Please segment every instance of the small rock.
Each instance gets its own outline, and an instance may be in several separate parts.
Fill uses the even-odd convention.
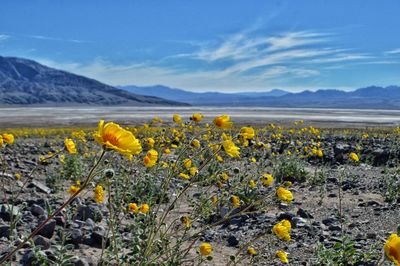
[[[35,244],[35,246],[42,246],[41,249],[44,250],[49,249],[51,245],[50,240],[40,235],[35,235],[37,236],[34,236],[33,240]]]
[[[5,221],[10,221],[12,216],[13,217],[15,218],[19,213],[19,209],[17,206],[13,206],[10,204],[1,204],[0,207],[0,218],[1,218]]]
[[[237,238],[235,237],[237,236],[231,235],[230,235],[227,240],[228,244],[228,246],[235,247],[239,244],[239,242]]]
[[[30,187],[35,187],[41,191],[45,193],[49,194],[51,193],[51,189],[42,183],[36,180],[32,180],[29,186]]]
[[[86,205],[80,205],[78,208],[78,215],[77,219],[82,221],[86,221],[89,218],[96,222],[101,222],[102,218],[103,218],[100,210],[98,206],[94,205],[84,206]]]
[[[45,215],[46,212],[45,211],[42,207],[36,204],[33,204],[31,208],[31,213],[36,216],[41,216]]]
[[[374,232],[368,232],[366,236],[368,240],[369,239],[376,239],[377,238],[377,234]]]
[[[297,212],[297,216],[298,215],[302,218],[309,219],[313,219],[314,217],[307,211],[301,208],[299,208]]]
[[[73,261],[74,265],[75,266],[88,266],[90,265],[86,260],[82,258],[79,258]]]
[[[81,230],[79,229],[73,229],[69,231],[69,240],[68,242],[72,244],[77,245],[83,242],[83,235]]]
[[[341,227],[338,225],[331,225],[333,224],[329,225],[328,229],[331,231],[341,231]]]
[[[298,217],[293,217],[291,222],[293,225],[293,227],[298,228],[302,228],[306,227],[307,222],[304,218]]]
[[[0,226],[0,237],[4,237],[9,238],[10,236],[10,226],[8,225],[3,224],[1,225]]]
[[[322,221],[323,224],[327,226],[328,226],[336,222],[338,220],[335,218],[330,217],[332,218],[327,218],[323,220]]]
[[[107,246],[109,243],[109,239],[107,238],[107,234],[105,229],[103,227],[99,226],[98,226],[96,227],[95,227],[90,237],[88,245],[92,246],[93,247],[102,248],[103,244],[104,244]]]
[[[43,236],[47,238],[51,238],[53,236],[55,229],[56,225],[56,221],[54,220],[55,219],[51,220],[45,225],[41,231],[37,234]]]
[[[291,221],[293,217],[297,216],[293,213],[285,212],[281,212],[283,213],[279,213],[277,216],[277,220],[279,220],[280,221],[285,219]]]

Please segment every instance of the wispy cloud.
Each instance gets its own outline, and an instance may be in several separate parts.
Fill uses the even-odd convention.
[[[390,50],[385,52],[385,54],[390,54],[391,55],[396,54],[400,54],[400,48],[392,50]]]
[[[326,34],[324,34],[313,32],[302,31],[298,32],[289,32],[274,36],[264,36],[252,37],[247,33],[239,33],[231,36],[215,47],[205,47],[199,51],[192,54],[193,57],[198,59],[205,60],[210,62],[219,60],[228,59],[237,60],[255,57],[257,56],[264,55],[271,52],[303,46],[309,44],[314,44],[327,41]]]
[[[388,64],[393,61],[369,53],[356,51],[350,47],[338,47],[333,40],[337,38],[334,34],[314,31],[297,31],[274,34],[260,34],[260,29],[255,33],[253,29],[228,36],[218,42],[217,40],[196,42],[191,40],[186,43],[192,47],[192,53],[170,55],[158,61],[133,62],[129,64],[117,63],[98,58],[87,64],[75,63],[57,63],[53,61],[39,58],[38,61],[50,66],[90,77],[112,85],[137,85],[142,86],[159,84],[198,91],[244,91],[248,90],[259,91],[276,88],[289,89],[293,91],[305,89],[329,88],[329,84],[323,82],[327,73],[356,64],[373,64]],[[35,36],[35,38],[46,39],[50,37]]]
[[[69,42],[74,43],[90,43],[92,42],[87,40],[71,39],[66,39],[54,37],[45,36],[41,35],[26,35],[26,37],[40,40],[53,41]]]
[[[3,41],[4,41],[10,38],[10,36],[9,35],[1,34],[0,35],[0,42]]]

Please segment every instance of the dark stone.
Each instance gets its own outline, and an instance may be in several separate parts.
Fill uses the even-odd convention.
[[[237,236],[231,235],[230,235],[227,240],[228,244],[228,246],[234,247],[238,246],[239,242],[237,238],[235,237]]]
[[[82,258],[79,258],[73,261],[74,265],[75,266],[90,266],[90,265],[86,260]]]
[[[82,221],[86,221],[89,218],[93,220],[95,222],[101,222],[102,218],[103,218],[100,210],[98,206],[96,205],[91,205],[87,206],[83,205],[80,205],[78,208],[78,214],[77,219]]]
[[[42,216],[46,214],[45,210],[40,206],[36,204],[33,204],[31,207],[31,213],[36,216]]]
[[[51,220],[44,226],[42,230],[38,231],[40,232],[37,234],[43,236],[47,238],[51,238],[53,236],[55,229],[56,225],[56,221],[54,220],[55,219]]]
[[[12,216],[14,219],[19,213],[19,209],[17,206],[13,206],[10,204],[1,204],[0,207],[0,218],[4,220],[5,221],[10,221]]]
[[[341,227],[339,225],[335,225],[331,224],[333,225],[329,225],[328,229],[331,231],[341,231]]]
[[[328,226],[336,222],[338,220],[335,218],[327,218],[323,220],[322,219],[322,223],[327,226]]]
[[[100,248],[102,248],[103,244],[107,247],[109,244],[109,240],[107,236],[106,230],[102,227],[100,226],[96,226],[98,227],[95,227],[91,235],[90,234],[90,239],[87,239],[87,243],[84,243],[93,247]]]
[[[68,242],[72,244],[77,245],[83,242],[83,235],[81,230],[79,229],[73,229],[69,231],[69,238]]]
[[[309,219],[313,219],[314,217],[307,211],[301,208],[299,208],[297,212],[297,215],[301,217],[302,218]]]
[[[283,213],[279,213],[277,216],[277,220],[279,220],[280,221],[285,219],[291,221],[293,217],[297,216],[293,213],[285,212],[281,212]]]
[[[4,237],[9,238],[10,236],[10,231],[11,233],[10,226],[8,225],[3,224],[5,225],[0,225],[0,237]]]
[[[41,246],[41,249],[44,250],[49,249],[51,245],[50,240],[40,235],[37,235],[33,237],[33,240],[35,244],[35,246]]]

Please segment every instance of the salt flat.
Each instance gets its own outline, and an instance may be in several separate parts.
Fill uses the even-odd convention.
[[[0,108],[0,127],[5,128],[10,127],[29,126],[58,126],[81,125],[95,125],[99,119],[104,119],[108,121],[115,121],[128,124],[136,124],[149,122],[153,117],[158,116],[166,121],[170,121],[173,114],[176,113],[180,114],[183,118],[187,118],[194,113],[201,113],[205,115],[205,121],[209,121],[217,115],[226,114],[230,115],[235,122],[243,124],[261,124],[280,121],[279,122],[286,123],[295,120],[303,119],[307,122],[315,123],[321,126],[346,127],[373,126],[394,126],[400,123],[400,110],[336,109],[302,108],[256,108],[234,107],[99,107],[22,107]]]

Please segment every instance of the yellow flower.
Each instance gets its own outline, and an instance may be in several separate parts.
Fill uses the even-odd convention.
[[[270,174],[265,173],[261,178],[261,181],[264,186],[271,186],[274,181],[273,176]]]
[[[154,147],[155,142],[153,138],[147,138],[146,141],[148,145],[152,148]]]
[[[115,150],[131,159],[134,154],[138,154],[143,150],[140,143],[131,132],[124,129],[117,124],[110,122],[104,125],[104,120],[100,120],[98,127],[98,131],[93,135],[96,141],[107,148]]]
[[[223,172],[221,176],[221,178],[225,181],[229,180],[229,177],[227,173]]]
[[[287,203],[290,203],[293,199],[293,194],[288,190],[282,187],[279,187],[276,192],[277,195],[279,199]]]
[[[96,202],[98,203],[102,203],[104,200],[104,193],[105,195],[103,187],[101,185],[97,185],[95,189],[95,193],[94,197]]]
[[[239,197],[234,195],[235,196],[231,196],[231,202],[233,205],[233,206],[237,208],[238,207],[240,207],[241,203],[240,204],[240,199]]]
[[[139,207],[141,208],[139,209],[141,213],[146,214],[148,213],[150,208],[148,204],[143,204]]]
[[[219,128],[225,129],[230,129],[232,126],[232,122],[230,122],[230,117],[227,115],[221,115],[223,116],[219,116],[215,118],[214,117],[213,123]]]
[[[249,183],[250,188],[255,188],[256,187],[256,183],[255,180],[250,180]]]
[[[218,197],[215,195],[213,195],[211,199],[212,203],[215,204],[218,202]]]
[[[129,203],[128,207],[130,211],[134,212],[132,213],[137,213],[139,212],[139,208],[136,203]]]
[[[182,123],[182,120],[180,115],[176,114],[174,114],[173,117],[173,121],[178,124]]]
[[[194,113],[190,119],[195,122],[200,122],[204,117],[204,115],[196,113],[195,114]]]
[[[288,253],[285,252],[281,250],[280,250],[276,252],[276,254],[279,258],[281,262],[286,264],[290,262],[289,261],[287,257]]]
[[[240,157],[240,148],[237,147],[232,141],[233,140],[228,139],[226,140],[224,140],[222,144],[225,151],[230,157]]]
[[[65,146],[67,150],[70,154],[76,154],[77,152],[75,144],[73,140],[69,138],[67,138],[64,140]]]
[[[199,248],[200,253],[202,256],[206,256],[210,255],[212,251],[212,247],[211,244],[204,242],[206,243],[202,243]]]
[[[70,187],[68,191],[71,195],[74,195],[80,188],[80,183],[76,182],[78,183],[75,185],[70,186]]]
[[[3,146],[4,142],[3,138],[0,134],[0,148]]]
[[[387,240],[384,246],[384,250],[386,255],[396,266],[400,266],[400,237],[396,234],[391,234],[389,238]]]
[[[158,157],[158,153],[157,151],[152,149],[153,150],[149,150],[143,160],[145,166],[148,167],[152,167],[156,164]]]
[[[272,231],[276,236],[285,241],[289,241],[291,239],[290,234],[291,229],[291,225],[290,221],[286,220],[282,220],[282,221],[278,223],[273,226]]]
[[[254,138],[255,134],[254,129],[251,127],[242,127],[240,130],[240,134],[244,139],[248,139],[249,140]]]
[[[253,255],[253,256],[257,255],[257,253],[255,249],[251,247],[250,246],[247,250],[248,254]]]
[[[180,219],[180,220],[182,223],[186,228],[190,228],[191,226],[191,222],[189,217],[187,216],[182,216]]]
[[[219,162],[223,162],[223,158],[219,155],[217,153],[217,159]]]
[[[12,144],[14,143],[14,136],[15,135],[11,134],[4,133],[2,137],[5,142],[11,145]]]
[[[21,174],[19,173],[15,173],[15,175],[14,175],[16,180],[20,180],[21,178]]]
[[[192,163],[193,162],[189,159],[185,159],[183,162],[183,163],[185,167],[186,168],[190,168]]]
[[[184,179],[189,179],[190,178],[189,175],[188,175],[184,173],[180,173],[179,176]]]
[[[321,158],[323,157],[323,151],[320,149],[318,149],[317,152],[317,156]]]
[[[190,175],[195,176],[198,172],[198,171],[197,167],[191,167],[189,171]]]
[[[191,142],[191,146],[197,148],[197,149],[200,148],[200,144],[199,140],[195,139],[194,138]]]
[[[170,154],[171,152],[172,151],[168,148],[164,150],[165,155],[166,154]]]
[[[353,152],[352,151],[349,155],[349,157],[352,161],[357,162],[359,162],[359,158],[357,154]]]

